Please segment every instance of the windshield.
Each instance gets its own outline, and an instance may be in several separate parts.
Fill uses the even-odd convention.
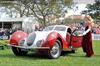
[[[48,26],[50,27],[46,27],[43,31],[49,31],[53,30],[58,31],[65,31],[66,29],[66,27],[62,26]]]
[[[59,31],[65,31],[66,29],[66,27],[58,26],[56,26],[54,30]]]
[[[50,27],[46,27],[43,31],[49,31],[53,30],[53,26],[48,26]]]

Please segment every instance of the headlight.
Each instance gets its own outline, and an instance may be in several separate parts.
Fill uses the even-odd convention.
[[[20,40],[19,43],[20,46],[24,46],[23,45],[25,41],[24,39],[22,40]]]
[[[44,40],[41,40],[37,41],[36,45],[38,46],[36,47],[41,47],[44,42]]]
[[[34,43],[31,41],[27,41],[27,45],[30,46]]]
[[[31,33],[31,35],[30,33],[26,41],[28,46],[30,46],[34,43],[36,36],[36,34],[35,33]]]

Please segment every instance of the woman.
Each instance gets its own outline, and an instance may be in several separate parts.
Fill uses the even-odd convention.
[[[86,54],[87,57],[90,57],[94,54],[92,46],[92,35],[91,30],[93,26],[94,25],[93,20],[90,16],[86,16],[84,17],[85,25],[85,31],[83,33],[83,37],[82,46],[83,50]]]

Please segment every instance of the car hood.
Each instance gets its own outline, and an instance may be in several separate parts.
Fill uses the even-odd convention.
[[[39,40],[44,39],[45,40],[49,33],[50,35],[51,31],[37,31],[33,33],[37,34],[36,35],[37,39],[41,39]]]
[[[27,45],[31,44],[32,47],[37,47],[37,43],[38,45],[40,40],[41,41],[47,40],[46,39],[48,35],[51,31],[36,31],[31,33],[30,33],[26,40]]]
[[[36,35],[36,40],[41,40],[41,39],[45,40],[50,33],[53,32],[58,32],[65,40],[66,36],[66,32],[58,31],[38,31],[34,32]]]
[[[40,43],[38,42],[42,40],[45,41],[48,35],[52,32],[57,32],[55,31],[34,31],[36,32],[32,32],[31,35],[30,33],[26,40],[26,47],[28,43],[29,45],[31,43],[32,48],[33,47],[37,47],[37,43],[38,44]],[[59,32],[59,33],[63,38],[65,34],[64,35],[65,32]],[[30,38],[29,39],[29,37],[30,37]]]

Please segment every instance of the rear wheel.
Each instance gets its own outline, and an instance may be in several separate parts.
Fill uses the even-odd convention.
[[[25,51],[20,48],[14,47],[12,47],[12,49],[13,53],[17,56],[23,56],[27,54],[28,52],[29,51]]]
[[[48,57],[52,59],[56,59],[56,58],[60,57],[62,49],[61,42],[58,40],[57,40],[52,48],[53,49],[48,50]]]
[[[71,53],[75,53],[75,50],[72,50]]]

